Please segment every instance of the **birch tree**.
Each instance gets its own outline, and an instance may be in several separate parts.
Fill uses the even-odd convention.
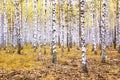
[[[13,29],[12,31],[13,27],[13,20],[12,15],[13,17],[12,8],[12,0],[10,0],[10,32],[9,37],[10,35],[9,40],[10,43],[12,47],[13,45],[12,46],[13,43]]]
[[[106,23],[105,22],[105,18],[107,14],[106,13],[106,8],[108,5],[107,6],[108,1],[107,0],[103,0],[102,7],[102,14],[101,27],[101,35],[100,33],[101,37],[101,43],[102,51],[101,55],[102,59],[102,61],[104,64],[106,60],[106,56],[105,47],[106,49],[105,40],[105,29]]]
[[[39,42],[40,50],[38,55],[38,59],[37,57],[38,61],[41,60],[42,50],[42,22],[41,18],[42,16],[42,12],[40,12],[39,19],[38,18],[39,23],[38,21],[39,25],[38,30],[39,28],[38,32],[39,36]],[[40,8],[40,10],[41,10],[41,9]]]
[[[55,65],[56,61],[56,36],[57,38],[56,33],[56,0],[53,0],[52,3],[52,51],[53,59],[52,61]]]
[[[47,24],[47,19],[48,18],[44,17],[44,54],[46,54],[46,44],[47,40],[46,37],[47,33],[46,30],[47,26],[46,28]],[[43,0],[46,2],[44,2],[45,6],[45,12],[44,16],[48,15],[47,14],[47,0]]]
[[[60,49],[60,38],[61,26],[61,9],[62,5],[61,7],[61,2],[62,1],[58,0],[59,10],[59,19],[58,26],[59,24],[58,29],[58,45]]]
[[[120,54],[120,0],[117,0],[117,4],[116,7],[117,5],[117,10],[116,15],[117,13],[116,17],[117,21],[116,19],[118,30],[118,51]]]
[[[3,37],[4,41],[3,39],[4,49],[6,49],[7,45],[8,37],[7,39],[8,35],[7,37],[8,31],[8,23],[7,19],[8,21],[7,16],[7,11],[6,4],[6,0],[4,0],[3,5],[4,9],[3,7],[4,14],[3,12],[4,16],[4,20],[3,23],[4,21],[3,25],[3,29],[4,33],[3,32],[4,38]]]
[[[64,6],[63,8],[64,4],[64,1],[62,1],[61,6],[61,20],[60,18],[61,22],[61,25],[62,29],[61,30],[62,36],[61,40],[62,38],[61,47],[62,45],[61,54],[62,52],[61,56],[65,55],[64,54],[64,27],[65,23],[64,25],[65,20],[64,11]]]
[[[0,48],[2,45],[2,6],[0,4]]]
[[[95,33],[96,35],[95,30],[95,11],[94,7],[95,9],[94,4],[94,0],[92,0],[91,3],[91,10],[92,22],[92,27],[91,25],[92,31],[92,36],[93,44],[93,48],[92,52],[93,50],[95,55],[97,53],[96,50],[96,43],[95,36],[96,38]]]
[[[86,1],[85,0],[81,0],[81,7],[80,5],[81,9],[81,21],[80,19],[81,27],[81,38],[82,52],[82,67],[84,72],[88,72],[87,68],[86,55],[86,49],[85,36],[85,3]]]
[[[37,0],[33,0],[33,42],[34,52],[36,52],[37,42],[37,16],[38,18],[37,13]]]
[[[25,14],[24,23],[23,30],[24,28],[23,33],[23,38],[24,36],[23,40],[25,44],[27,44],[29,35],[27,34],[29,34],[28,31],[29,29],[30,31],[28,24],[28,8],[29,0],[25,0],[26,5],[25,3],[26,7],[25,8]]]
[[[20,31],[21,28],[20,23],[20,11],[19,4],[18,0],[13,1],[15,2],[15,26],[17,38],[18,51],[18,54],[21,54],[21,44]]]

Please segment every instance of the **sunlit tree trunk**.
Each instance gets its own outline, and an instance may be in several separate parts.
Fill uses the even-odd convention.
[[[86,55],[86,49],[85,36],[85,3],[86,1],[85,0],[81,0],[81,22],[80,20],[81,26],[81,38],[82,52],[82,67],[84,72],[88,72],[87,68]]]
[[[53,58],[52,62],[55,64],[56,62],[56,36],[57,38],[56,33],[56,1],[54,0],[52,2],[52,50],[53,54],[52,52]]]
[[[107,0],[103,0],[102,7],[102,14],[101,27],[101,35],[100,33],[101,37],[101,43],[102,51],[101,55],[102,59],[102,62],[105,63],[106,59],[106,54],[105,50],[106,46],[105,41],[105,26],[106,22],[105,24],[105,18],[107,14],[106,13],[106,8],[108,5],[107,6],[108,1]]]

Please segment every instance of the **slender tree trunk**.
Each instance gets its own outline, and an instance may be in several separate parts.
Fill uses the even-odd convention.
[[[118,11],[118,0],[116,2],[116,8],[115,15],[115,19],[114,32],[114,38],[113,42],[114,46],[114,49],[116,49],[117,43],[117,30],[116,30],[119,24],[118,23],[119,16]]]
[[[73,19],[72,14],[72,6],[71,2],[73,1],[69,0],[68,13],[69,11],[69,20],[68,18],[69,22],[69,45],[71,49],[72,47],[72,17]]]
[[[105,26],[106,22],[105,24],[105,18],[107,14],[106,13],[106,8],[108,5],[107,6],[108,1],[107,0],[103,0],[103,4],[101,5],[103,5],[102,10],[102,14],[101,27],[101,43],[102,51],[101,58],[102,56],[102,61],[104,64],[106,60],[106,56],[105,47],[106,49],[105,40]]]
[[[60,44],[60,32],[61,22],[60,18],[61,20],[61,15],[60,17],[61,13],[61,5],[60,0],[58,0],[59,10],[59,20],[58,33],[58,43],[59,49],[61,45]]]
[[[18,54],[21,54],[21,45],[20,32],[20,12],[19,8],[20,10],[18,0],[15,0],[15,14],[16,22],[15,23],[16,31],[17,35],[16,33],[17,37],[17,41],[18,51],[17,50]]]
[[[42,50],[42,19],[41,21],[42,12],[40,12],[39,21],[39,42],[40,50],[38,56],[38,61],[41,60]]]
[[[95,33],[96,35],[95,30],[95,13],[94,6],[94,2],[92,0],[91,4],[91,8],[92,16],[92,34],[93,32],[92,37],[93,43],[93,47],[92,51],[94,51],[94,54],[97,54],[96,50],[96,46]]]
[[[9,39],[11,47],[14,45],[12,45],[13,43],[13,39],[12,41],[13,37],[12,39],[13,36],[13,32],[12,34],[13,30],[13,23],[12,14],[13,16],[12,11],[12,0],[10,0],[10,19],[11,17],[10,26],[10,38]]]
[[[3,4],[4,10],[4,25],[3,23],[4,27],[3,25],[4,37],[4,50],[6,50],[7,44],[7,39],[8,35],[7,37],[8,31],[7,30],[8,26],[7,23],[8,25],[7,17],[7,13],[6,9],[7,11],[6,4],[6,0],[4,0]]]
[[[102,17],[101,12],[102,8],[101,10],[102,6],[101,5],[102,5],[102,1],[100,0],[100,10],[99,21],[99,30],[100,34],[99,32],[100,36],[100,45],[99,46],[101,50],[101,22],[102,18],[101,15]]]
[[[62,1],[61,8],[62,13],[61,18],[62,16],[61,20],[62,24],[62,32],[61,30],[62,34],[62,41],[61,45],[62,47],[61,52],[61,56],[65,55],[64,54],[64,20],[65,16],[64,18],[64,13],[63,2],[65,1]]]
[[[36,52],[37,46],[37,16],[38,18],[37,11],[37,0],[33,0],[33,15],[34,13],[33,18],[33,26],[34,24],[33,28],[34,32],[33,30],[33,40],[34,44],[33,42],[34,52]]]
[[[2,5],[0,5],[0,48],[1,50],[2,42]]]
[[[44,22],[45,23],[44,26],[45,24],[44,31],[44,54],[46,54],[46,38],[47,34],[46,36],[47,31],[46,33],[46,28],[47,24],[46,26],[47,20],[47,19],[45,16]],[[45,0],[45,15],[46,17],[47,11],[47,0]]]
[[[57,59],[56,54],[56,36],[57,38],[56,33],[56,1],[54,0],[52,2],[52,50],[53,54],[52,52],[53,57],[52,61],[55,65],[56,63],[56,57]]]
[[[23,19],[22,21],[23,17],[22,18],[23,14],[22,11],[23,13],[22,8],[22,0],[19,1],[21,2],[20,9],[20,50],[22,50],[24,45],[23,41],[22,43],[23,35],[22,37],[23,29]]]
[[[119,10],[118,15],[118,53],[120,53],[120,0],[118,2],[118,12]]]
[[[80,0],[79,1],[79,49],[81,46],[81,4]]]
[[[26,4],[25,13],[25,18],[24,22],[25,20],[24,25],[24,31],[23,29],[24,35],[23,33],[24,39],[23,37],[24,41],[24,43],[27,47],[27,41],[28,43],[27,39],[28,41],[28,33],[29,35],[28,31],[30,30],[28,26],[28,0],[25,0]]]
[[[86,49],[85,36],[85,0],[81,0],[81,22],[80,20],[81,24],[81,38],[82,52],[82,67],[84,72],[88,72],[87,68],[86,55]]]

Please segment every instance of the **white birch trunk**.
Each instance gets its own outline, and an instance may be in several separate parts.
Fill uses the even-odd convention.
[[[0,48],[2,45],[2,6],[0,4]]]
[[[60,18],[61,22],[61,28],[62,26],[61,32],[62,36],[61,40],[62,38],[61,47],[62,45],[61,54],[62,52],[61,56],[65,55],[64,54],[64,28],[65,22],[64,24],[65,20],[64,11],[63,5],[64,6],[63,2],[64,4],[64,1],[62,1],[61,8],[62,15],[61,16],[61,20]]]
[[[37,16],[38,18],[37,13],[37,0],[33,0],[33,42],[34,52],[36,52],[37,42]]]
[[[118,13],[119,18],[117,19],[119,19],[119,23],[117,24],[119,24],[118,28],[119,26],[118,31],[118,53],[120,53],[120,0],[118,0],[118,2],[119,14]]]
[[[3,6],[4,8],[4,22],[3,26],[4,24],[3,28],[4,34],[3,32],[4,36],[4,49],[6,49],[7,45],[8,37],[7,39],[8,35],[7,37],[8,31],[7,32],[8,28],[7,30],[8,27],[7,14],[6,1],[7,0],[4,0]]]
[[[88,72],[87,68],[86,55],[86,49],[85,36],[85,3],[86,1],[85,0],[81,0],[81,22],[80,20],[81,24],[81,38],[82,52],[82,64],[83,70],[84,72]]]
[[[91,3],[91,9],[92,15],[91,13],[92,19],[92,36],[93,44],[93,48],[94,54],[98,53],[96,51],[96,43],[95,36],[96,38],[95,33],[96,35],[95,30],[95,22],[96,24],[95,17],[95,11],[94,7],[95,9],[94,2],[93,0]]]
[[[41,60],[42,50],[42,19],[41,21],[42,12],[40,12],[39,20],[38,24],[39,23],[38,31],[39,37],[39,42],[40,50],[38,56],[38,60]]]
[[[21,38],[20,33],[21,35],[20,31],[21,27],[20,24],[21,26],[20,21],[20,10],[18,0],[15,0],[15,21],[16,19],[15,24],[16,32],[17,40],[18,50],[18,54],[21,54]]]
[[[101,27],[101,42],[102,52],[101,56],[102,58],[102,62],[105,63],[106,59],[106,54],[105,50],[106,46],[105,41],[105,23],[106,9],[108,0],[107,2],[107,0],[103,0],[102,9],[102,14]]]
[[[52,50],[53,54],[52,52],[53,58],[52,62],[55,64],[56,62],[56,37],[57,39],[56,32],[56,1],[54,0],[52,2]]]

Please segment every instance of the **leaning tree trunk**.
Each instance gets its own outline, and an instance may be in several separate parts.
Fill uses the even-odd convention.
[[[88,72],[87,68],[86,55],[86,49],[85,36],[85,0],[81,0],[81,22],[80,20],[81,24],[81,38],[82,52],[82,67],[84,72]]]
[[[106,13],[106,8],[108,5],[107,6],[108,1],[107,0],[103,0],[103,2],[102,7],[103,5],[102,10],[102,14],[101,27],[101,35],[100,33],[101,37],[101,43],[102,51],[101,55],[102,59],[102,61],[104,64],[106,60],[106,56],[105,47],[106,49],[105,40],[105,23],[106,25],[105,20],[107,18],[105,18],[107,14]]]
[[[56,4],[55,0],[53,0],[52,3],[52,53],[53,57],[52,61],[55,65],[56,61]]]

